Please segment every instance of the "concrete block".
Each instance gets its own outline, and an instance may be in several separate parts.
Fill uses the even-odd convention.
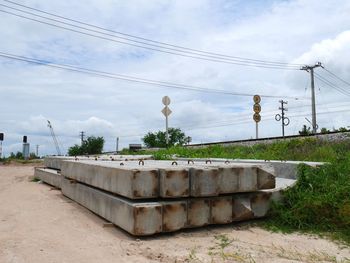
[[[276,187],[276,181],[275,177],[272,172],[262,168],[258,168],[257,173],[257,183],[258,189],[272,189]]]
[[[75,183],[65,178],[62,181],[62,190],[63,194],[97,214],[123,229],[133,235],[151,235],[162,231],[162,205],[157,202],[142,202],[144,203],[131,202],[125,198],[117,197],[99,190],[79,183]]]
[[[40,178],[40,180],[44,182],[57,188],[61,189],[61,181],[63,176],[56,170],[45,168],[35,168],[34,176]]]
[[[190,193],[189,190],[190,181],[189,178],[189,170],[187,169],[180,168],[178,169],[160,169],[159,172],[160,183],[159,186],[159,192],[160,190],[159,196],[165,198],[184,197],[188,197]]]
[[[187,227],[197,227],[204,226],[210,224],[210,218],[211,220],[210,213],[210,200],[208,199],[196,198],[192,198],[188,200],[188,208],[187,223]]]
[[[211,218],[210,223],[213,224],[226,224],[232,222],[233,216],[233,206],[232,197],[230,196],[224,197],[214,197],[210,199],[211,207]]]
[[[219,187],[219,193],[222,194],[234,193],[239,191],[239,173],[238,169],[234,167],[224,168],[220,167],[219,169],[218,167],[219,173],[219,183],[218,181]]]
[[[162,206],[163,217],[163,221],[162,228],[163,232],[169,232],[178,230],[186,227],[187,221],[187,201],[173,201],[169,202],[161,202]]]
[[[244,196],[237,195],[233,197],[233,221],[241,221],[250,219],[254,218],[254,215],[252,211],[251,205],[251,201],[249,197],[250,196]]]
[[[272,193],[270,192],[258,192],[260,193],[255,193],[251,195],[250,199],[251,201],[251,208],[254,215],[254,217],[262,217],[266,216],[268,211],[270,207],[271,201],[271,197]]]
[[[259,168],[253,167],[252,167],[248,169],[242,168],[241,167],[238,171],[239,191],[237,192],[249,192],[256,191],[258,188],[257,169]]]
[[[206,169],[208,168],[190,168],[190,195],[194,197],[213,196],[217,196],[219,193],[219,188],[218,184],[219,180],[219,174],[218,169],[214,168]]]

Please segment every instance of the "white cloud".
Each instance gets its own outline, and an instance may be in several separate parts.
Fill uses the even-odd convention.
[[[161,102],[162,96],[168,95],[172,98],[170,123],[184,129],[193,138],[194,142],[249,138],[255,136],[255,124],[251,121],[252,109],[252,98],[211,94],[157,87],[102,78],[11,61],[0,58],[0,77],[2,81],[0,88],[0,130],[5,132],[4,153],[21,150],[21,135],[28,135],[32,145],[39,144],[41,154],[56,153],[45,120],[50,119],[59,138],[65,148],[79,141],[78,132],[84,130],[89,135],[103,135],[106,139],[105,151],[114,149],[116,136],[121,136],[121,146],[140,141],[140,136],[123,138],[164,128],[164,118],[160,112],[163,106]],[[350,1],[323,1],[309,0],[287,1],[162,1],[158,0],[148,1],[59,1],[27,0],[22,3],[55,13],[122,32],[193,48],[238,56],[277,61],[309,63],[321,60],[328,69],[350,81],[349,43]],[[305,72],[258,69],[198,60],[149,51],[85,36],[14,17],[1,13],[0,20],[1,36],[0,51],[106,71],[146,78],[243,93],[304,97],[309,95],[309,75]],[[280,124],[273,119],[278,109],[278,98],[262,98],[262,121],[260,125],[260,136],[275,136],[280,134]],[[335,108],[337,102],[346,101],[345,96],[326,86],[321,86],[317,83],[318,112],[336,111],[347,107]],[[304,118],[310,116],[310,102],[289,100],[291,125],[286,128],[288,134],[296,133],[305,122]],[[332,114],[320,114],[318,118],[320,127],[346,126],[349,120],[345,111]],[[199,129],[193,128],[226,125],[230,123],[237,123],[233,126]],[[323,71],[318,72],[339,85],[344,84],[333,79]],[[243,119],[249,123],[239,123]]]

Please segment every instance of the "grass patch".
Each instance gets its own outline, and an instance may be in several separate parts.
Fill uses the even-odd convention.
[[[295,187],[288,189],[284,193],[282,202],[274,203],[270,212],[270,216],[265,225],[270,230],[277,230],[285,232],[290,232],[295,230],[327,236],[337,240],[341,240],[350,245],[350,158],[345,161],[339,159],[337,163],[328,164],[318,168],[312,168],[302,164],[299,168],[299,177]]]

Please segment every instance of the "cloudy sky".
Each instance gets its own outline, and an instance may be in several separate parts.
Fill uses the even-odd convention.
[[[56,154],[46,121],[50,120],[65,152],[69,146],[80,142],[79,131],[85,131],[86,135],[104,136],[106,142],[104,151],[114,151],[116,138],[120,136],[120,148],[125,147],[130,143],[141,143],[142,135],[149,131],[165,129],[161,98],[167,94],[171,99],[170,126],[180,128],[193,138],[193,143],[255,138],[255,124],[252,119],[252,94],[262,94],[262,120],[259,125],[259,137],[276,136],[281,135],[281,123],[274,120],[281,98],[288,101],[290,124],[286,129],[286,134],[296,134],[303,124],[307,124],[306,118],[311,119],[310,92],[310,74],[291,65],[323,63],[325,69],[317,68],[316,91],[318,126],[330,129],[350,125],[349,109],[350,85],[328,72],[334,73],[343,80],[350,82],[350,0],[333,1],[303,0],[296,1],[192,0],[128,0],[93,0],[71,1],[17,0],[11,2],[0,0],[0,105],[0,132],[6,133],[3,145],[4,155],[21,150],[22,135],[27,135],[33,152],[38,144],[40,154]],[[148,40],[230,56],[265,61],[281,62],[282,69],[260,67],[264,62],[253,68],[245,62],[240,65],[217,59],[206,60],[188,56],[170,54],[169,49],[157,48],[148,44],[159,45]],[[53,68],[52,63],[67,65],[150,80],[154,80],[198,87],[205,89],[227,91],[216,93],[195,91],[128,81]],[[55,17],[20,6],[15,3],[121,33],[122,35]],[[42,66],[7,58],[5,53],[44,61]],[[148,49],[136,46],[131,40],[146,42]],[[238,96],[231,93],[243,93],[249,96]],[[44,16],[58,21],[48,20]]]

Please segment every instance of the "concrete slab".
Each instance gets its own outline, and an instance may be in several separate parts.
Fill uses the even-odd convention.
[[[62,161],[71,160],[80,160],[78,161],[85,160],[96,160],[94,159],[101,161],[124,161],[141,160],[139,159],[145,160],[149,160],[153,159],[153,155],[89,155],[90,156],[86,155],[82,156],[46,156],[44,159],[44,165],[48,168],[56,169],[57,170],[61,170]]]
[[[63,177],[57,170],[46,168],[35,168],[34,175],[34,176],[39,178],[42,181],[59,189],[61,189],[61,181]]]

